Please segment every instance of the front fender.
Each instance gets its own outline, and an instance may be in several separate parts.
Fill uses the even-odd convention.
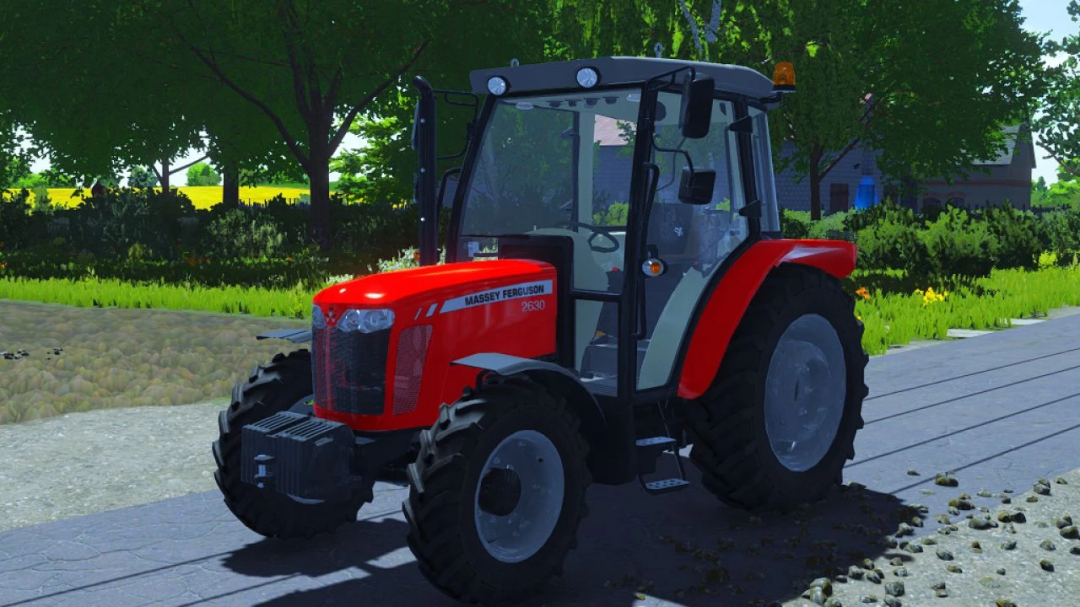
[[[794,240],[780,239],[759,241],[748,248],[720,278],[711,291],[696,324],[692,327],[690,341],[685,353],[678,386],[678,396],[685,399],[695,399],[701,396],[713,382],[729,343],[747,308],[770,271],[783,263],[794,263],[816,267],[838,278],[845,278],[855,269],[857,250],[852,242],[831,240]]]

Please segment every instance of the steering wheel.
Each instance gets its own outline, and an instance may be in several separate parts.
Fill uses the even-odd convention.
[[[588,224],[574,220],[563,223],[567,228],[582,227],[587,229],[593,232],[587,240],[588,245],[592,251],[602,253],[609,253],[617,251],[621,246],[619,242],[610,232],[615,227],[605,227]],[[613,246],[607,247],[598,245],[593,242],[597,236],[602,236],[611,242]]]

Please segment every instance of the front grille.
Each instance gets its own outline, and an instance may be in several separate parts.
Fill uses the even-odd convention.
[[[380,415],[384,412],[386,368],[390,329],[372,333],[354,332],[344,332],[332,327],[313,326],[313,371],[316,401],[316,405],[336,412],[369,415]]]
[[[395,384],[393,402],[393,415],[399,415],[411,412],[415,409],[419,394],[424,367],[424,362],[432,331],[432,325],[421,325],[404,329],[400,334],[394,371],[395,375]]]

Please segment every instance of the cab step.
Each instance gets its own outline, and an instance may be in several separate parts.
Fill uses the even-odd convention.
[[[687,488],[691,483],[686,479],[685,471],[678,450],[678,443],[674,438],[667,436],[656,436],[636,440],[639,478],[640,485],[645,492],[651,495],[659,495],[674,492]],[[658,459],[665,452],[671,452],[674,456],[679,474],[678,478],[671,478],[653,481],[645,481],[645,475],[655,473]]]

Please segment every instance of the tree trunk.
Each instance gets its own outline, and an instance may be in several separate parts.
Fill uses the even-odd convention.
[[[812,221],[820,220],[822,215],[821,198],[821,183],[823,177],[820,166],[822,155],[823,154],[819,145],[815,145],[811,151],[809,161],[810,212]]]
[[[330,182],[329,175],[330,153],[327,145],[323,144],[316,149],[313,145],[309,158],[310,170],[308,174],[310,185],[310,206],[309,213],[308,234],[312,241],[316,242],[324,253],[329,251],[332,245],[330,235]]]
[[[170,190],[170,182],[171,172],[170,165],[168,160],[162,160],[161,163],[162,166],[159,179],[163,193],[168,193]]]
[[[231,162],[224,165],[223,170],[223,204],[235,206],[239,204],[239,168],[236,162]]]

